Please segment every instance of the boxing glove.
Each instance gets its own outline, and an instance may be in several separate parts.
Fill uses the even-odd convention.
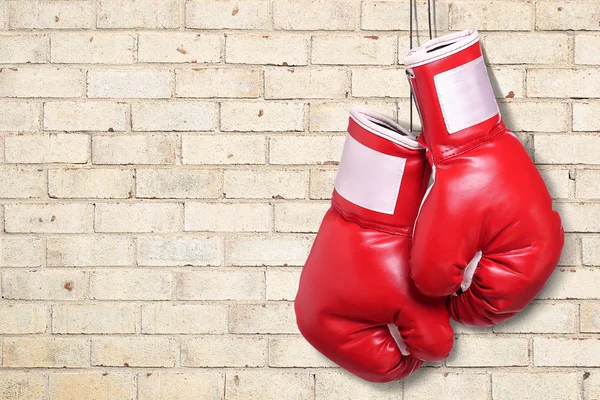
[[[365,380],[379,382],[402,379],[417,369],[424,361],[439,361],[447,357],[453,345],[453,333],[443,298],[428,298],[420,293],[411,280],[408,262],[413,224],[430,175],[423,148],[414,140],[414,136],[392,120],[361,108],[352,108],[348,130],[336,179],[330,208],[325,215],[301,274],[298,291],[294,305],[299,330],[309,343],[335,363]]]
[[[522,310],[541,290],[557,265],[563,245],[564,233],[559,216],[552,208],[551,198],[539,173],[517,137],[506,128],[501,118],[482,55],[477,31],[472,29],[434,39],[411,51],[404,60],[407,75],[417,103],[423,128],[418,141],[427,148],[427,157],[433,167],[433,183],[423,200],[415,226],[410,262],[412,277],[420,291],[427,296],[446,296],[451,317],[464,324],[474,326],[487,326],[502,322]]]

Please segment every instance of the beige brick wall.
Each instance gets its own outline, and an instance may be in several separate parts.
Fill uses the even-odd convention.
[[[428,365],[402,383],[375,385],[360,381],[331,364],[302,339],[295,324],[292,305],[301,269],[328,203],[351,104],[363,105],[408,121],[408,89],[401,63],[408,48],[408,0],[0,0],[0,165],[0,396],[0,400],[110,399],[153,400],[380,400],[481,399],[600,400],[600,0],[432,0],[437,35],[472,27],[480,29],[494,88],[506,123],[521,138],[543,174],[568,232],[560,266],[536,301],[518,317],[493,328],[480,330],[456,326],[456,346],[448,361]],[[417,43],[427,40],[426,0],[417,0]]]

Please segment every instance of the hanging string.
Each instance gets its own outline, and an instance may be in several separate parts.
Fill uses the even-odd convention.
[[[409,49],[413,49],[413,1],[417,0],[409,0],[409,16],[410,20],[409,25]],[[428,23],[428,27],[429,39],[431,40],[433,39],[432,28],[431,4],[431,0],[427,0]],[[411,86],[410,91],[410,131],[414,130],[413,129],[413,109],[414,97]]]
[[[409,0],[409,15],[410,19],[409,26],[409,49],[413,49],[413,0]],[[410,90],[410,130],[412,133],[413,129],[413,103],[414,99],[412,90],[412,86],[409,90]]]
[[[432,29],[431,10],[431,0],[428,0],[428,25],[429,35],[429,39],[432,40]]]

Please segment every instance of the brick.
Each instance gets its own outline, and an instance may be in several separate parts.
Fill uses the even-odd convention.
[[[141,62],[165,62],[172,63],[176,62],[195,63],[218,63],[221,59],[221,46],[222,36],[217,34],[185,33],[180,33],[170,32],[168,33],[143,33],[139,35],[138,54],[138,60]]]
[[[224,176],[224,190],[226,198],[282,198],[287,199],[304,198],[305,196],[308,178],[308,174],[304,171],[262,170],[249,171],[245,170],[226,170]]]
[[[171,338],[151,337],[97,337],[92,340],[91,357],[91,365],[98,366],[155,367],[172,367],[175,365],[176,355],[179,346],[177,341]]]
[[[521,372],[515,373],[510,373],[494,372],[492,375],[492,390],[494,400],[517,400],[526,399],[569,400],[579,400],[579,387],[577,374],[573,372],[547,373],[525,373]]]
[[[113,168],[109,169],[94,169],[86,168],[84,169],[52,169],[48,171],[48,193],[50,197],[55,198],[127,198],[132,197],[134,175],[133,171]]]
[[[600,52],[597,51],[597,44],[600,39],[600,35],[575,35],[574,50],[574,60],[575,64],[600,65]]]
[[[528,97],[571,98],[600,98],[600,70],[586,69],[532,69],[527,71],[527,91]]]
[[[348,96],[350,89],[350,73],[344,70],[335,68],[314,68],[310,69],[290,68],[272,69],[265,71],[265,99],[272,99],[318,98],[344,98]]]
[[[528,339],[520,337],[501,337],[490,335],[484,336],[470,335],[460,336],[456,338],[453,350],[446,362],[449,367],[483,367],[506,366],[524,366],[528,365],[529,356],[528,345]]]
[[[83,70],[76,69],[49,67],[41,67],[35,68],[31,67],[21,68],[2,68],[0,75],[0,97],[80,97],[84,96],[85,90],[85,75]]]
[[[316,367],[336,367],[336,364],[330,361],[313,347],[301,336],[274,336],[269,339],[269,367],[299,367],[303,368]]]
[[[137,103],[132,106],[132,129],[135,131],[211,131],[216,125],[216,112],[215,105],[211,103]]]
[[[313,376],[307,372],[291,372],[251,371],[229,372],[228,370],[226,380],[226,391],[228,400],[256,399],[267,400],[304,400],[313,398]]]
[[[502,66],[503,67],[488,67],[488,73],[496,98],[521,98],[525,96],[524,79],[525,72],[521,69]]]
[[[587,333],[595,333],[600,332],[600,302],[582,302],[580,306],[581,321],[580,322],[580,331]]]
[[[95,227],[96,232],[154,232],[159,233],[180,231],[183,225],[182,206],[176,203],[105,203],[101,204],[96,204]]]
[[[450,322],[451,326],[453,329],[455,334],[475,334],[479,335],[484,334],[493,334],[493,326],[483,327],[476,327],[464,325],[455,321],[451,319]]]
[[[89,343],[86,339],[76,338],[62,338],[38,336],[29,338],[7,337],[3,338],[3,367],[22,368],[84,368],[89,366]]]
[[[73,163],[71,164],[85,163],[90,159],[90,136],[83,134],[64,134],[58,133],[56,134],[14,135],[6,136],[4,140],[5,150],[5,162],[14,163]]]
[[[1,101],[0,106],[3,112],[0,115],[0,131],[25,132],[33,132],[39,130],[40,122],[40,107],[38,104],[30,102],[10,101]]]
[[[596,2],[592,1],[563,1],[557,2],[553,1],[551,2],[542,2],[536,3],[536,29],[541,30],[600,30],[597,18],[598,6]]]
[[[596,150],[600,144],[600,136],[584,135],[536,135],[534,140],[535,142],[535,160],[537,164],[600,164],[600,160],[597,156]]]
[[[132,238],[112,236],[92,235],[88,236],[79,235],[75,236],[56,236],[47,238],[47,266],[82,267],[109,266],[133,266],[135,257],[134,250],[134,242]]]
[[[9,29],[86,29],[93,28],[93,18],[94,12],[92,3],[86,0],[76,1],[72,0],[66,1],[22,0],[7,0]]]
[[[429,399],[450,400],[457,399],[470,400],[479,400],[490,399],[489,392],[489,375],[482,373],[451,373],[447,372],[441,373],[435,369],[421,368],[418,372],[408,377],[404,384],[404,400],[411,400]]]
[[[270,155],[269,160],[271,164],[335,164],[339,163],[343,147],[345,136],[320,136],[288,136],[272,137],[270,140]]]
[[[251,164],[265,164],[266,142],[264,136],[254,135],[182,135],[182,164],[208,165]]]
[[[273,3],[273,11],[274,29],[293,30],[355,30],[355,16],[358,4],[347,0],[338,1],[310,0],[280,0]]]
[[[53,305],[52,314],[52,334],[117,334],[136,333],[136,322],[138,319],[138,306],[126,304],[104,303],[96,304],[62,305]]]
[[[45,244],[43,239],[39,237],[20,236],[3,236],[0,240],[0,267],[37,267],[41,266],[45,257]]]
[[[49,309],[45,304],[9,303],[3,303],[0,307],[0,320],[2,320],[2,324],[0,327],[0,334],[5,335],[31,334],[40,333],[45,333],[48,325],[47,319]],[[0,388],[0,398],[3,398],[1,394],[2,392]],[[2,381],[1,374],[0,376],[0,382]]]
[[[0,43],[0,63],[45,63],[48,58],[48,38],[44,35],[22,35],[2,35]]]
[[[18,167],[0,168],[0,192],[3,198],[39,198],[46,196],[46,178],[43,170],[39,169],[26,169]]]
[[[301,268],[284,267],[282,268],[267,268],[266,277],[266,300],[280,300],[293,301],[296,295],[300,278]]]
[[[600,266],[600,238],[594,237],[582,237],[583,265]]]
[[[260,71],[255,69],[225,68],[194,68],[192,69],[180,69],[176,70],[176,96],[187,98],[254,98],[259,97],[260,89]]]
[[[525,310],[501,324],[494,326],[493,331],[499,333],[576,333],[578,324],[577,318],[578,308],[576,304],[566,303],[531,303]]]
[[[241,237],[228,240],[226,244],[226,264],[255,266],[266,265],[303,265],[308,255],[312,241],[309,237],[280,237],[276,238],[262,237]]]
[[[14,271],[8,270],[4,272],[3,283],[3,297],[7,299],[36,300],[79,300],[83,299],[86,291],[87,280],[83,272],[70,270],[48,270]]]
[[[150,266],[196,266],[219,265],[222,261],[222,239],[214,237],[173,237],[169,238],[145,237],[140,237],[137,241],[137,257],[139,265]]]
[[[226,46],[225,50],[227,63],[240,64],[248,64],[287,65],[306,65],[308,62],[310,37],[303,35],[273,34],[267,35],[247,34],[243,35],[235,34],[228,34],[226,40]]]
[[[553,338],[535,337],[533,341],[533,358],[535,366],[566,366],[589,367],[595,367],[600,366],[600,360],[597,356],[600,352],[600,341],[595,338],[576,337],[560,338]]]
[[[164,0],[157,2],[154,0],[138,0],[134,1],[120,0],[99,0],[97,8],[97,28],[151,28],[156,29],[175,28],[179,28],[179,2],[176,0]]]
[[[92,231],[93,219],[93,204],[72,203],[70,204],[50,203],[43,204],[5,204],[5,232],[26,233],[84,233]]]
[[[234,103],[221,103],[221,130],[226,131],[303,131],[304,109],[304,104],[293,102],[238,102]]]
[[[560,260],[559,261],[559,265],[566,266],[581,265],[581,242],[579,238],[575,235],[566,233],[565,237],[563,249]]]
[[[551,277],[549,281],[537,298],[542,299],[596,299],[600,297],[597,288],[600,287],[600,271],[595,268],[557,268]]]
[[[450,30],[460,30],[469,29],[475,26],[482,31],[494,31],[498,30],[517,31],[528,31],[532,29],[534,24],[534,8],[531,1],[505,1],[501,2],[489,1],[482,2],[476,1],[451,1],[449,4],[449,26]]]
[[[405,75],[399,73],[397,68],[389,69],[370,68],[366,69],[356,69],[352,71],[352,97],[408,97],[410,93],[410,87]],[[383,5],[388,3],[379,3]]]
[[[135,384],[132,376],[107,373],[100,374],[92,373],[68,373],[54,374],[50,375],[49,391],[51,398],[70,400],[90,400],[97,399],[99,394],[111,399],[133,399],[135,395]]]
[[[170,170],[164,169],[158,170],[138,169],[136,172],[136,197],[141,198],[218,198],[221,194],[221,188],[220,175],[219,171],[213,170]]]
[[[592,199],[596,199],[600,198],[600,182],[598,181],[600,177],[600,170],[593,170],[579,169],[576,173],[576,198]]]
[[[392,36],[379,36],[375,35],[353,36],[329,35],[313,36],[312,59],[312,64],[353,65],[391,65],[395,64],[396,54],[396,38]]]
[[[316,102],[310,104],[310,130],[313,132],[342,132],[347,130],[350,110],[354,105],[360,105],[368,108],[375,112],[383,113],[385,115],[394,116],[396,106],[395,102],[385,103],[322,103]]]
[[[258,333],[273,334],[277,333],[284,334],[294,334],[298,332],[292,303],[267,303],[254,305],[236,304],[231,305],[229,311],[229,331],[232,333],[240,333],[253,334]]]
[[[190,0],[185,3],[185,13],[186,17],[185,24],[186,28],[207,29],[270,29],[271,25],[270,6],[269,1],[262,0],[237,2],[232,0]]]
[[[600,103],[573,103],[573,131],[583,132],[588,131],[600,131],[600,122],[597,117],[598,113],[600,113]]]
[[[559,212],[565,232],[596,232],[600,231],[600,220],[597,219],[600,217],[600,208],[598,204],[592,203],[558,203],[555,208]]]
[[[271,207],[267,204],[247,204],[225,203],[208,203],[188,202],[185,206],[185,231],[214,231],[237,232],[266,232],[270,230],[271,222]]]
[[[177,299],[186,300],[260,300],[264,298],[265,276],[263,271],[255,268],[236,268],[232,270],[201,270],[181,272],[177,274],[177,289],[176,293]]]
[[[93,153],[93,164],[174,164],[176,156],[176,137],[172,135],[150,134],[136,134],[134,135],[121,135],[117,136],[105,135],[95,136],[92,141]]]
[[[563,169],[540,169],[539,171],[546,184],[547,187],[553,199],[554,198],[569,198],[570,186],[569,170]]]
[[[262,337],[226,336],[220,336],[210,335],[208,336],[202,336],[184,340],[182,344],[182,366],[191,367],[260,367],[265,366],[267,355],[267,339]]]
[[[374,383],[363,380],[345,371],[325,370],[319,370],[315,375],[315,400],[322,400],[356,399],[367,400],[398,400],[402,398],[402,391],[398,382],[380,383]]]
[[[136,47],[135,37],[129,34],[119,33],[88,32],[82,33],[71,32],[67,33],[54,33],[51,38],[51,62],[56,63],[109,64],[131,64],[135,62],[135,56],[134,52]]]
[[[215,304],[148,304],[142,306],[142,333],[147,334],[222,334],[227,332],[227,306]]]
[[[88,72],[88,86],[87,95],[91,98],[171,98],[171,71],[137,70],[126,71],[116,70],[92,70]]]
[[[583,384],[584,398],[587,400],[591,400],[600,399],[600,374],[595,371],[590,373],[591,372],[584,373],[583,378]]]
[[[563,34],[530,34],[508,33],[503,32],[498,34],[486,35],[484,38],[485,57],[487,62],[491,64],[563,64],[570,61],[569,35]],[[527,51],[519,52],[514,51],[515,47],[527,49]]]
[[[124,103],[92,102],[48,102],[44,104],[44,117],[43,124],[44,130],[61,131],[127,131],[129,120],[128,112],[129,106]]]
[[[499,107],[502,115],[508,128],[516,132],[522,131],[533,132],[563,132],[567,129],[568,119],[568,105],[560,103],[534,102],[512,102],[508,103],[500,103]]]
[[[225,375],[223,372],[197,372],[171,373],[153,372],[147,373],[139,374],[137,379],[139,400],[154,400],[158,399],[165,400],[219,400],[224,399]],[[177,391],[172,389],[177,387]]]
[[[310,199],[330,199],[333,191],[335,178],[338,170],[332,169],[313,169],[310,173]]]
[[[214,170],[154,170],[138,169],[136,173],[136,197],[141,198],[220,198],[221,191],[220,174]]]
[[[151,270],[101,270],[90,273],[90,298],[101,300],[169,300],[172,296],[172,288],[173,282],[171,273],[167,271]]]
[[[408,17],[410,10],[409,1],[403,0],[401,1],[363,1],[361,11],[361,29],[366,30],[403,31],[407,31],[411,28]],[[434,31],[444,31],[448,29],[448,5],[439,1],[432,10],[432,27]],[[420,23],[413,26],[413,29],[422,31],[427,29],[428,14],[426,1],[418,1],[412,11],[415,13],[415,20]],[[405,52],[402,57],[407,53]]]
[[[34,374],[30,372],[5,372],[0,374],[0,399],[13,400],[45,400],[46,396],[47,376],[39,374]]]
[[[314,232],[316,233],[326,212],[330,208],[330,203],[295,203],[283,203],[275,204],[274,213],[275,211],[275,231],[280,232]]]

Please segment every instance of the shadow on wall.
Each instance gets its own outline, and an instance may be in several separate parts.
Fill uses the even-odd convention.
[[[512,114],[508,111],[506,107],[501,107],[500,103],[501,113],[502,117],[508,129],[514,132],[513,127],[515,126],[514,121],[512,118]],[[493,89],[497,97],[499,93],[502,93],[501,86],[492,69],[488,68],[488,75]],[[485,60],[488,60],[485,47],[482,46],[482,52]],[[514,97],[514,92],[510,92]],[[512,98],[511,96],[506,98]],[[486,65],[488,65],[486,61]]]

